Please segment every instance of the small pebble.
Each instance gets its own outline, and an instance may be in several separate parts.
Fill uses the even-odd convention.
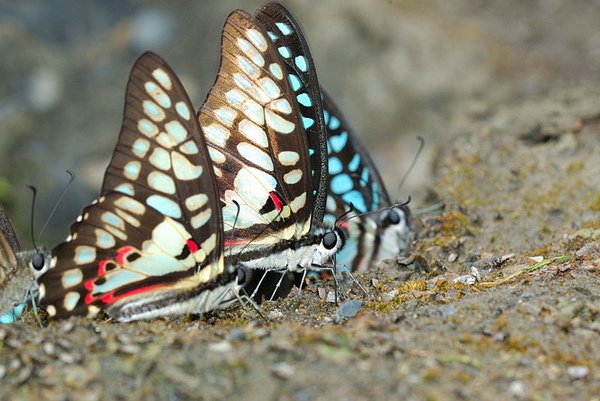
[[[327,293],[326,302],[333,303],[337,302],[336,301],[336,296],[334,291],[331,291]]]
[[[379,284],[379,280],[377,279],[372,279],[371,283],[373,287],[377,287]]]
[[[227,340],[232,341],[239,341],[244,340],[246,339],[246,335],[244,331],[240,328],[233,328],[229,333],[227,337]]]
[[[232,350],[232,346],[230,342],[228,341],[220,341],[220,342],[209,344],[208,348],[212,351],[217,352],[223,353],[228,352]]]
[[[393,300],[396,296],[398,294],[398,290],[395,289],[387,293],[382,297],[382,301],[387,302],[389,302]]]
[[[525,290],[521,295],[522,298],[527,299],[531,298],[535,295],[533,293],[527,290]]]
[[[327,297],[327,290],[325,288],[319,287],[317,289],[319,298],[324,299]]]
[[[43,352],[50,356],[55,355],[56,348],[54,344],[49,342],[47,342],[42,345]]]
[[[587,366],[583,366],[579,365],[580,366],[571,366],[567,368],[567,373],[569,376],[571,380],[577,380],[585,378],[589,373],[589,369]]]
[[[278,378],[286,380],[290,378],[294,375],[295,371],[295,369],[289,364],[285,362],[281,362],[283,363],[278,363],[273,366],[271,370],[274,376]]]
[[[509,387],[509,391],[511,395],[518,399],[525,399],[527,395],[525,386],[523,382],[518,380],[514,380],[516,381],[511,382]]]
[[[544,258],[543,256],[535,256],[527,258],[529,259],[537,263],[538,263],[545,259]]]
[[[448,262],[453,263],[451,262],[455,262],[458,258],[458,254],[456,253],[451,253],[448,257]]]
[[[343,303],[338,310],[332,320],[337,323],[338,322],[355,316],[360,310],[363,302],[360,300],[350,300]]]

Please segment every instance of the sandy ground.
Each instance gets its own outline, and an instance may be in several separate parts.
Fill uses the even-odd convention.
[[[600,400],[600,101],[598,36],[592,2],[488,3],[456,2],[370,2],[350,1],[317,6],[289,3],[305,28],[320,69],[320,78],[368,141],[393,191],[405,166],[391,161],[409,159],[416,133],[428,139],[427,151],[405,191],[415,194],[415,208],[442,201],[446,206],[442,215],[421,217],[415,222],[416,236],[408,258],[386,261],[358,279],[369,291],[369,298],[348,282],[345,298],[364,301],[356,316],[339,319],[339,307],[320,296],[332,287],[324,281],[288,299],[262,304],[268,320],[240,307],[204,316],[130,324],[74,319],[39,328],[31,314],[18,324],[0,327],[0,399],[127,399],[368,400],[372,399],[441,400]],[[1,8],[5,23],[0,25],[0,44],[13,58],[3,66],[0,126],[11,147],[3,140],[3,155],[19,150],[23,156],[8,169],[9,158],[2,159],[3,181],[0,198],[15,210],[15,221],[23,220],[18,182],[46,174],[47,181],[58,181],[67,164],[74,163],[85,173],[65,206],[77,214],[97,180],[92,172],[107,159],[116,135],[125,77],[138,49],[128,31],[144,9],[158,9],[152,4],[125,3],[120,15],[106,14],[107,25],[91,24],[100,34],[73,40],[77,33],[90,31],[87,26],[60,33],[39,28],[41,34],[18,18],[44,8],[35,2],[28,8]],[[175,59],[187,81],[197,64],[186,64],[193,45],[195,59],[206,59],[197,52],[205,48],[215,69],[219,25],[206,24],[207,34],[196,42],[181,39],[183,50],[163,43],[167,59]],[[54,104],[32,106],[30,75],[41,68],[59,73],[62,92]],[[207,21],[227,15],[225,5],[203,15],[199,6],[183,2],[164,11],[171,21],[189,23],[190,14]],[[89,151],[72,141],[83,130],[97,136]],[[57,233],[66,232],[67,223],[55,222]],[[28,174],[13,173],[29,161]],[[188,80],[201,93],[200,78]],[[114,42],[100,40],[104,28]],[[180,37],[175,23],[171,42]],[[239,5],[249,10],[257,6],[251,2]],[[63,144],[49,141],[50,137],[63,138]],[[20,53],[13,49],[15,43],[24,44]],[[65,158],[59,149],[78,155]]]

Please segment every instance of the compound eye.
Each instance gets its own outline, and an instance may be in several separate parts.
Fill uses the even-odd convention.
[[[327,233],[326,233],[322,241],[324,247],[329,250],[333,249],[336,246],[337,242],[337,235],[332,231]]]
[[[400,218],[399,213],[398,213],[394,210],[389,210],[389,211],[386,217],[387,220],[389,224],[395,225],[400,223]]]
[[[45,259],[43,254],[39,253],[38,253],[33,256],[31,263],[33,267],[36,271],[40,271],[44,268],[45,264]]]
[[[237,283],[238,285],[242,285],[246,282],[246,278],[247,278],[245,269],[240,267],[240,268],[237,269]]]

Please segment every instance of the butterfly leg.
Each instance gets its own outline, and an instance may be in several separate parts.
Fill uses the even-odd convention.
[[[28,291],[28,298],[30,299],[32,307],[33,312],[37,322],[39,324],[40,328],[44,327],[38,312],[38,309],[34,294],[32,290],[30,288]]]
[[[266,277],[269,271],[270,270],[265,270],[259,282],[256,287],[252,293],[249,297],[252,299],[254,299]]]
[[[250,304],[253,308],[263,320],[268,321],[266,314],[258,304],[254,301],[252,297],[246,294],[242,295],[237,290],[231,289],[230,291],[233,293],[244,310],[247,310],[247,305]]]
[[[281,274],[280,278],[275,286],[270,298],[268,299],[271,301],[273,300],[276,294],[280,287],[283,280],[286,275],[287,271],[285,270],[281,272]]]
[[[303,269],[303,274],[300,283],[298,292],[296,296],[298,298],[299,298],[305,282],[306,276],[308,272],[308,270],[307,269]]]
[[[367,291],[356,278],[352,273],[350,270],[346,270],[346,272],[351,278],[354,282],[361,290],[365,295],[366,297],[370,299],[371,297],[369,293]]]

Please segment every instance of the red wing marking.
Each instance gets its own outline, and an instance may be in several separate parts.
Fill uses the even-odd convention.
[[[136,249],[131,246],[124,246],[117,250],[117,255],[115,259],[118,264],[122,266],[124,266],[127,264],[126,260],[126,256],[134,250]]]
[[[194,254],[199,248],[198,244],[193,240],[192,239],[188,239],[187,241],[187,245],[191,253]]]
[[[272,201],[273,201],[274,205],[278,212],[280,212],[281,211],[283,207],[283,203],[276,193],[272,191],[269,194]]]

